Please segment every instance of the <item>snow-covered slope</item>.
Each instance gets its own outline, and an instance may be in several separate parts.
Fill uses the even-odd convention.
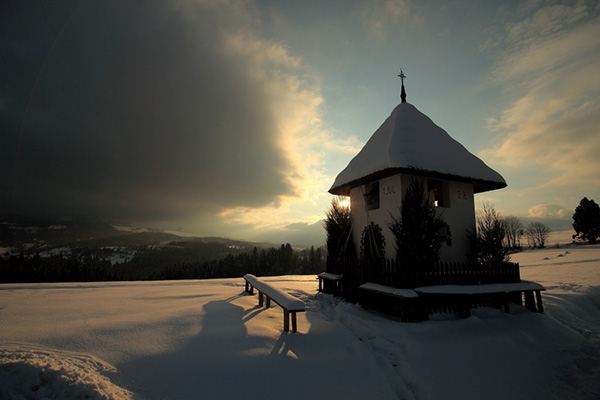
[[[357,306],[318,292],[315,276],[286,276],[266,278],[269,283],[305,301],[308,311],[298,315],[298,334],[282,333],[282,311],[277,305],[267,310],[257,308],[257,297],[243,294],[243,279],[185,281],[46,284],[13,284],[0,286],[0,398],[57,398],[230,399],[234,398],[293,399],[317,398],[375,399],[600,399],[600,246],[564,246],[520,253],[512,258],[521,263],[523,278],[543,283],[548,290],[543,293],[546,314],[531,313],[515,305],[508,314],[489,308],[475,310],[469,319],[439,318],[420,323],[401,323],[366,311]]]

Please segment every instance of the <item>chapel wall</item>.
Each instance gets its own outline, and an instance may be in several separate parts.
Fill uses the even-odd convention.
[[[413,176],[409,174],[397,174],[352,188],[350,193],[351,205],[351,216],[353,225],[352,238],[359,256],[363,230],[372,221],[381,228],[386,243],[385,250],[385,258],[395,259],[396,254],[395,238],[388,226],[392,221],[392,217],[399,218],[403,194],[410,183]],[[466,262],[469,252],[469,232],[474,232],[475,228],[474,197],[473,185],[469,183],[443,180],[444,198],[443,206],[436,207],[436,212],[450,226],[451,238],[451,245],[443,243],[440,250],[440,261]],[[428,191],[428,181],[426,177],[425,182],[425,190]]]

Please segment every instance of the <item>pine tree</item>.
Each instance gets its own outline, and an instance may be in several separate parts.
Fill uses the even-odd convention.
[[[395,237],[398,263],[406,267],[431,266],[439,260],[439,251],[444,240],[450,241],[450,230],[448,224],[438,216],[434,207],[430,206],[425,195],[424,180],[414,178],[404,194],[400,210],[400,218],[393,217],[389,227]]]
[[[579,206],[577,206],[573,215],[573,223],[572,225],[576,233],[573,237],[573,239],[579,238],[580,239],[589,241],[591,243],[596,243],[600,237],[600,207],[593,200],[589,200],[585,196],[580,202]]]
[[[333,257],[356,258],[356,250],[351,237],[352,227],[350,208],[341,204],[343,198],[337,197],[332,200],[330,209],[326,212],[326,218],[324,221],[327,237],[327,250],[329,256]]]

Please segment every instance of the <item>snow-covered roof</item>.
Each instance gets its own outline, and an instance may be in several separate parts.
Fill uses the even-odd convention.
[[[450,135],[410,103],[400,103],[387,119],[375,132],[362,149],[336,178],[329,193],[348,196],[351,188],[370,181],[401,172],[430,176],[437,176],[455,180],[473,182],[475,194],[508,186],[503,177],[470,152],[461,144],[449,136]]]

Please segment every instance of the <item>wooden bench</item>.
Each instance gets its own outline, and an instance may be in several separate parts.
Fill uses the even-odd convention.
[[[339,295],[341,291],[341,279],[342,279],[341,275],[331,273],[323,272],[317,275],[317,277],[319,280],[319,286],[318,291],[321,292],[332,294],[335,296]],[[326,286],[322,284],[324,280],[331,283],[332,287],[331,293],[326,290]]]
[[[393,316],[400,317],[403,322],[422,321],[426,315],[424,315],[419,296],[413,289],[400,289],[369,282],[359,286],[359,302],[363,307],[384,313]]]
[[[263,307],[263,296],[266,296],[266,308],[270,308],[271,299],[282,308],[284,313],[284,331],[289,332],[289,320],[291,314],[292,326],[292,332],[297,332],[297,322],[296,313],[306,311],[304,302],[274,287],[250,274],[246,274],[243,278],[245,279],[245,291],[253,296],[254,292],[253,289],[256,288],[258,292],[259,307]]]
[[[523,304],[522,299],[524,297],[526,308],[534,312],[544,313],[541,291],[546,290],[543,286],[537,283],[528,281],[522,281],[515,283],[500,283],[473,285],[444,285],[420,287],[414,289],[422,299],[427,312],[429,312],[433,304],[453,304],[461,316],[466,317],[470,316],[470,309],[472,305],[478,302],[478,299],[486,298],[491,299],[493,303],[499,303],[504,312],[509,312],[509,302]],[[453,302],[449,302],[444,299],[454,298]]]

